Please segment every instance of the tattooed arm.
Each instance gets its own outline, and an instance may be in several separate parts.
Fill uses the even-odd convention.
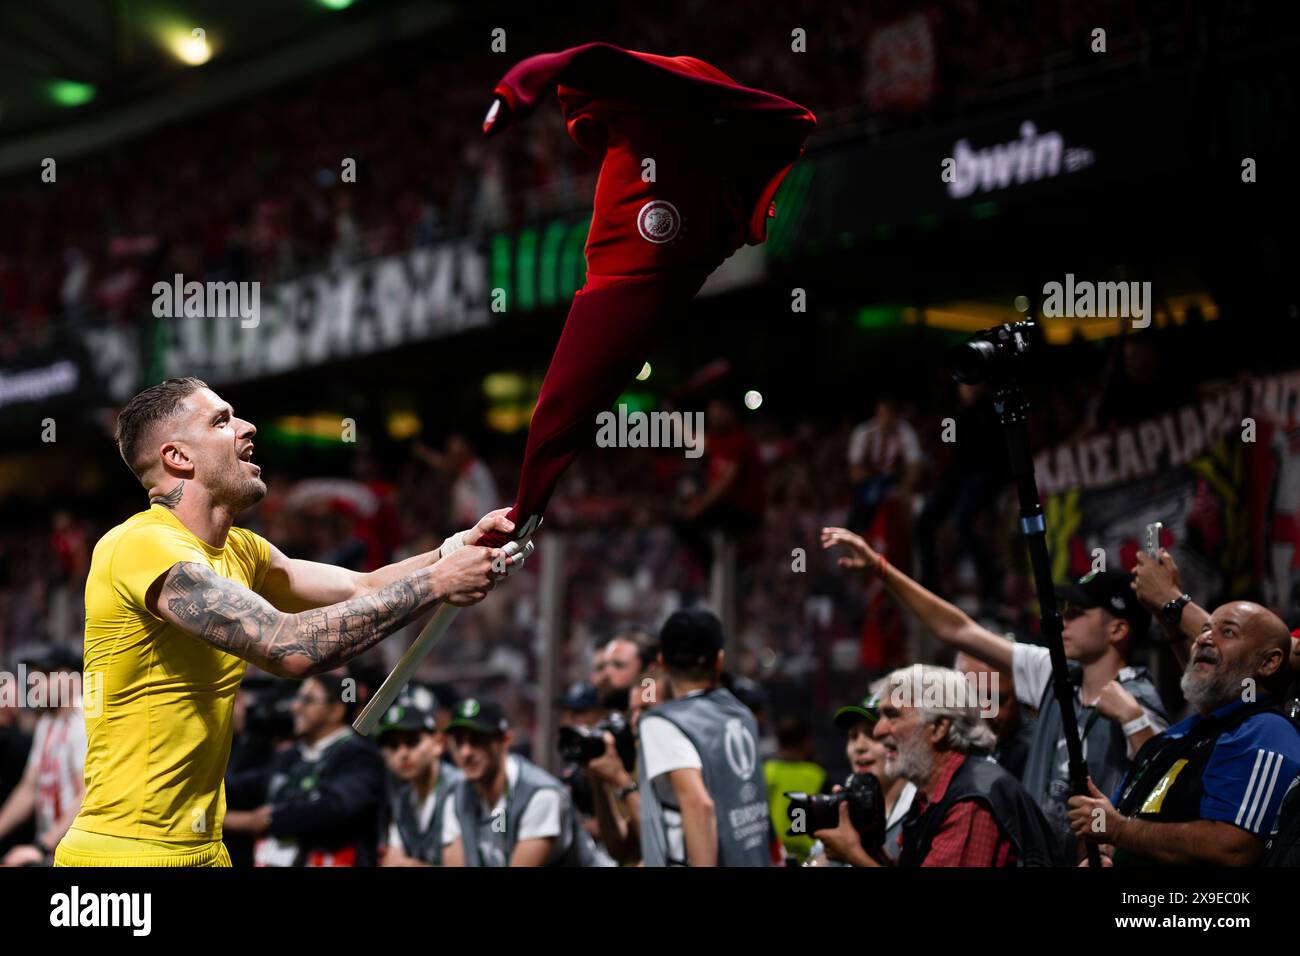
[[[490,590],[497,575],[492,572],[492,561],[500,555],[499,550],[467,546],[431,566],[418,569],[376,591],[324,607],[291,614],[280,610],[256,593],[198,563],[180,562],[163,574],[148,591],[147,600],[150,610],[181,629],[278,676],[298,679],[334,669],[367,650],[442,599],[461,606],[478,602]]]
[[[367,573],[327,564],[288,557],[271,544],[269,568],[259,593],[278,609],[286,611],[299,611],[334,604],[377,592],[391,584],[439,561],[441,557],[439,548],[419,554]],[[506,519],[507,507],[486,514],[474,527],[464,532],[464,544],[475,544],[483,534],[492,531],[513,532],[514,524]]]

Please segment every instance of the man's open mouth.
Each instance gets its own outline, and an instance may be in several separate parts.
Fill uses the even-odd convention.
[[[256,474],[260,474],[260,467],[251,461],[254,447],[251,443],[239,453],[239,460],[247,465],[254,470]]]

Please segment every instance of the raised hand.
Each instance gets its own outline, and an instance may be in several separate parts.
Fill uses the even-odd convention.
[[[1135,578],[1132,586],[1140,603],[1154,613],[1158,613],[1165,604],[1178,597],[1183,593],[1178,569],[1171,555],[1163,548],[1156,559],[1143,552],[1138,552],[1134,569]]]
[[[838,558],[838,565],[843,568],[853,569],[876,568],[880,555],[871,548],[863,538],[847,529],[835,527],[825,527],[820,534],[823,551],[843,544],[848,550],[848,555]]]

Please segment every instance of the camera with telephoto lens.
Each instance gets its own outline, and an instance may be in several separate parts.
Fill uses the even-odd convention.
[[[870,773],[854,773],[840,791],[832,794],[808,794],[804,792],[788,792],[784,795],[790,800],[788,814],[793,824],[788,835],[809,835],[819,830],[836,828],[839,824],[839,805],[848,803],[850,821],[857,832],[864,848],[869,849],[880,846],[884,839],[885,827],[884,798],[878,779]]]
[[[622,713],[611,711],[606,715],[605,719],[593,726],[567,725],[559,727],[558,750],[566,762],[584,766],[605,752],[604,734],[607,730],[614,738],[615,748],[627,772],[631,773],[636,763],[636,740],[630,724]]]
[[[953,378],[962,384],[976,385],[991,381],[995,383],[1017,380],[1019,368],[1025,363],[1030,352],[1032,339],[1037,335],[1037,326],[1033,321],[1027,320],[1015,323],[1008,323],[975,333],[970,339],[956,347],[953,353]]]

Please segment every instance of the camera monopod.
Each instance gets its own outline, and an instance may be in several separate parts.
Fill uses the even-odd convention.
[[[1028,404],[1021,384],[1020,367],[1028,353],[1035,323],[1028,321],[1000,326],[980,332],[958,348],[953,379],[965,384],[987,384],[993,391],[992,406],[1002,425],[1019,500],[1020,528],[1028,549],[1040,611],[1041,628],[1051,659],[1054,694],[1061,714],[1067,751],[1071,791],[1077,795],[1087,795],[1087,769],[1079,736],[1073,689],[1069,680],[1062,636],[1062,619],[1057,607],[1046,536],[1046,524],[1035,476],[1026,423]],[[1095,843],[1085,842],[1089,867],[1100,867],[1100,853]]]

